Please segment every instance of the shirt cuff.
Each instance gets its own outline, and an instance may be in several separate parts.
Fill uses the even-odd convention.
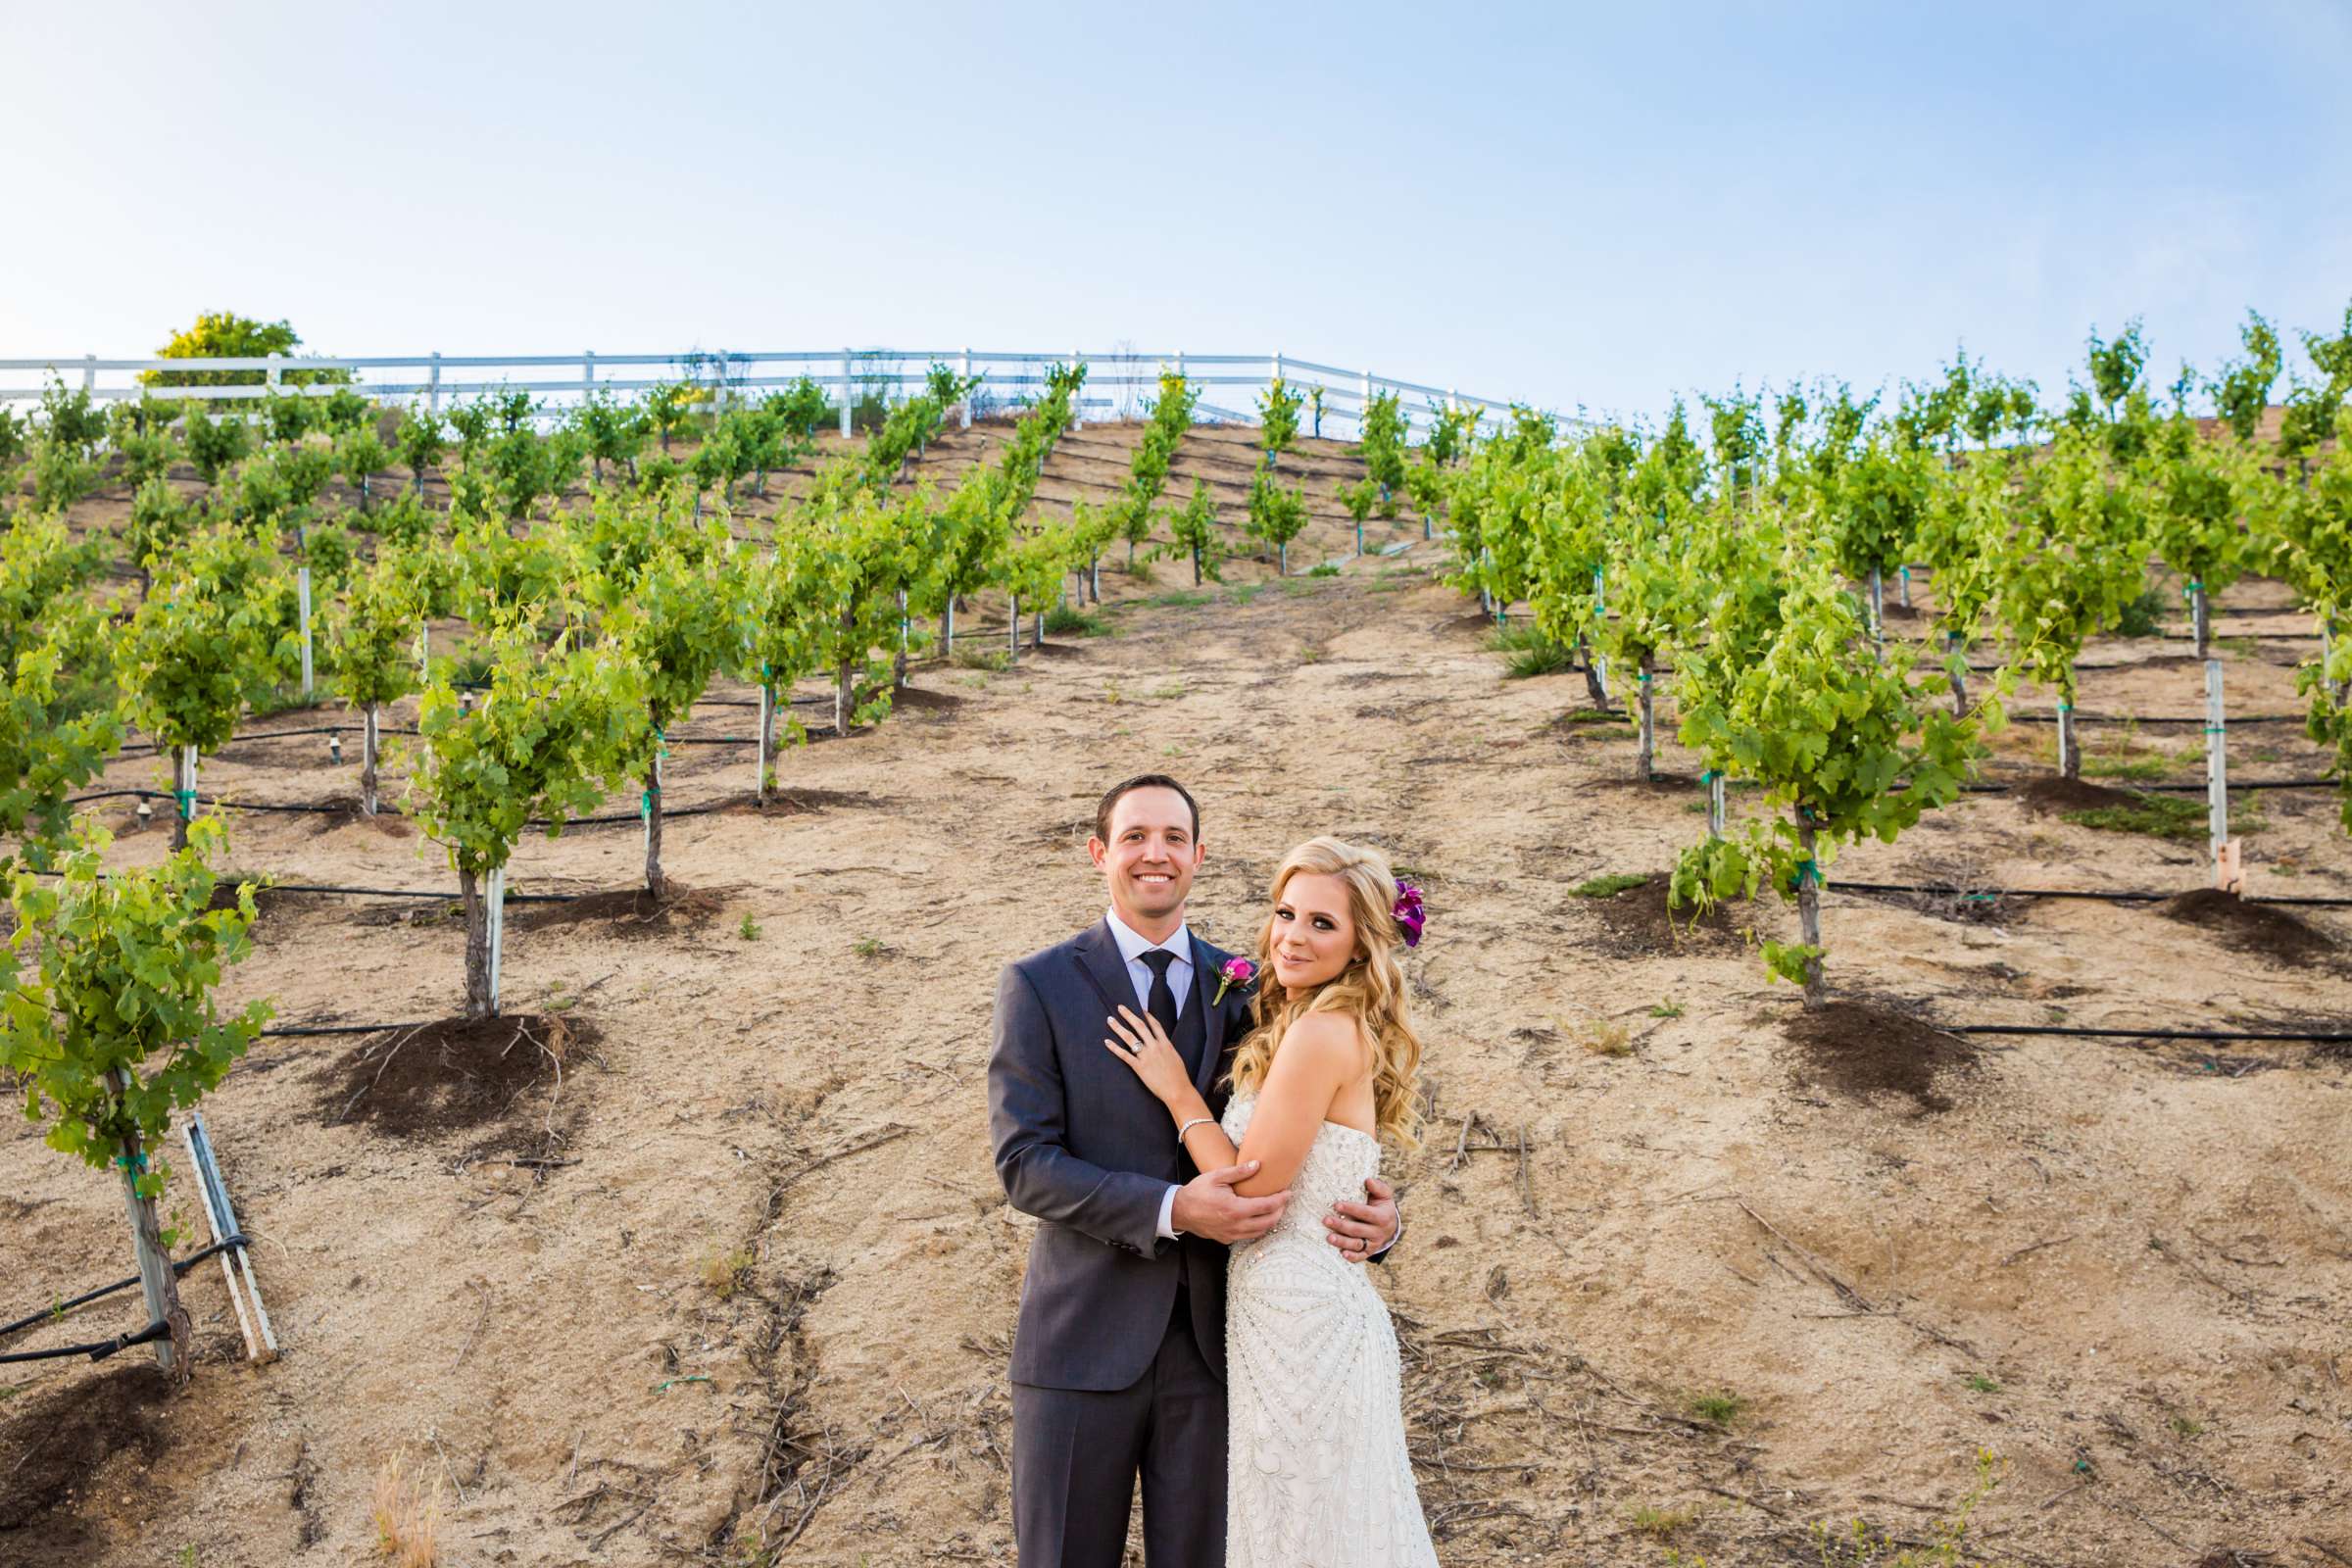
[[[1173,1205],[1179,1189],[1171,1184],[1165,1191],[1159,1209],[1155,1235],[1162,1240],[1176,1240],[1180,1234],[1173,1228],[1172,1217]]]

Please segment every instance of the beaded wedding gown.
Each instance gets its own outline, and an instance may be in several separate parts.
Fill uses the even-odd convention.
[[[1261,1239],[1230,1249],[1226,1299],[1229,1424],[1227,1568],[1436,1568],[1436,1558],[1417,1496],[1401,1415],[1399,1355],[1388,1311],[1361,1264],[1349,1263],[1326,1241],[1321,1219],[1336,1200],[1362,1200],[1364,1181],[1379,1172],[1380,1144],[1371,1134],[1327,1121],[1320,1127],[1292,1188],[1292,1200],[1274,1230]],[[1231,1102],[1221,1124],[1238,1150],[1255,1105],[1254,1096]]]

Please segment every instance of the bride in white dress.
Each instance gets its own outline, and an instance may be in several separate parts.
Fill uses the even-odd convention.
[[[1337,1254],[1316,1220],[1336,1200],[1355,1197],[1380,1166],[1382,1138],[1411,1144],[1420,1044],[1409,1022],[1408,989],[1396,951],[1418,941],[1423,916],[1417,891],[1397,883],[1379,852],[1321,837],[1293,850],[1274,874],[1271,908],[1256,943],[1254,1027],[1236,1051],[1224,1117],[1215,1120],[1158,1021],[1123,1007],[1107,1044],[1168,1107],[1197,1169],[1257,1163],[1236,1190],[1248,1197],[1290,1190],[1293,1200],[1271,1233],[1230,1250],[1226,1299],[1229,1422],[1227,1568],[1436,1568],[1414,1482],[1402,1424],[1398,1352],[1387,1309],[1364,1270]]]

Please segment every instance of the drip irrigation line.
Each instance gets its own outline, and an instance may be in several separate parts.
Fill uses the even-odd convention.
[[[401,1030],[420,1029],[440,1020],[336,1025],[300,1025],[266,1027],[259,1032],[264,1037],[277,1038],[333,1036],[382,1033]]]
[[[336,885],[305,884],[270,881],[263,878],[220,876],[216,880],[222,885],[252,884],[261,894],[279,893],[359,896],[455,903],[463,898],[462,891],[401,890]],[[511,892],[504,895],[509,903],[562,903],[587,896],[580,894],[529,894]],[[47,877],[63,876],[62,871],[36,870],[29,874]],[[101,873],[100,880],[112,880],[112,873]]]
[[[551,819],[536,818],[526,819],[524,826],[539,828],[559,825],[564,828],[641,823],[644,819],[643,812],[622,812],[570,817],[558,823]],[[726,808],[719,805],[705,805],[671,808],[666,808],[660,813],[664,820],[675,818],[716,813]]]
[[[333,813],[353,808],[345,806],[312,805],[291,805],[225,801],[198,797],[195,805],[217,810],[227,809],[299,813]],[[128,798],[171,801],[174,799],[172,792],[144,789],[117,789],[69,798],[65,804],[70,807],[84,805],[110,799]]]
[[[134,1274],[126,1278],[96,1289],[0,1327],[0,1340],[24,1330],[60,1317],[68,1311],[139,1283],[141,1276]],[[248,1240],[241,1232],[171,1264],[175,1277],[184,1275],[193,1266],[222,1251],[248,1245]],[[70,1348],[45,1354],[78,1353],[79,1348]]]
[[[2228,780],[2227,787],[2230,792],[2271,790],[2336,789],[2340,781],[2330,778],[2302,779]],[[2149,783],[2132,786],[2139,790],[2152,792],[2203,794],[2210,788],[2205,782],[2190,783]]]
[[[85,1355],[92,1361],[99,1361],[132,1347],[168,1338],[170,1334],[170,1325],[161,1319],[136,1332],[119,1336],[112,1340],[61,1347],[37,1351],[0,1353],[0,1364],[20,1363]]]
[[[232,734],[221,750],[248,743],[317,735],[364,734],[365,724],[351,723],[291,729]],[[153,752],[167,749],[163,743],[158,742],[126,743],[120,749],[123,752]],[[379,727],[376,732],[380,736],[416,737],[420,733],[415,729]]]
[[[1950,885],[1885,884],[1838,880],[1825,884],[1825,892],[1943,896],[1986,902],[2008,899],[2082,900],[2122,903],[2161,903],[2198,890],[2191,889],[2174,893],[2133,890],[2001,888],[1973,888]],[[2246,904],[2327,907],[2352,907],[2352,897],[2293,896],[2238,896]]]
[[[199,808],[295,813],[333,814],[356,809],[350,805],[299,805],[234,802],[198,798]],[[527,818],[523,826],[535,828],[608,825],[642,822],[641,811],[570,817],[558,824],[551,819]],[[137,789],[121,789],[69,798],[65,804],[70,807],[120,798],[172,800],[171,792]],[[662,809],[662,816],[666,819],[714,813],[726,808],[719,805],[704,805]],[[690,738],[679,738],[671,744],[694,744]],[[715,744],[754,744],[748,741],[729,741]],[[387,809],[379,814],[400,815],[397,811]]]
[[[2230,780],[2227,785],[2229,792],[2275,790],[2337,789],[2341,781],[2331,778],[2315,779]],[[2204,794],[2210,787],[2205,782],[2151,782],[2134,784],[2122,789],[2118,793],[2174,793]],[[2010,793],[2023,786],[2001,783],[1969,783],[1961,786],[1963,793],[1975,794]]]
[[[2233,1031],[2140,1028],[2114,1029],[2052,1025],[1934,1025],[1944,1032],[1954,1034],[1982,1034],[2229,1042],[2352,1043],[2352,1032],[2254,1031]]]
[[[2162,725],[2204,725],[2207,721],[2203,715],[2139,716],[2097,714],[2076,711],[2071,715],[2077,724]],[[2251,714],[2230,716],[2227,721],[2229,728],[2244,725],[2285,723],[2303,724],[2307,718],[2302,714]],[[2007,721],[2012,723],[2056,724],[2056,713],[2007,713]]]
[[[715,698],[704,697],[696,700],[689,708],[713,707],[756,708],[760,705],[758,699]],[[796,696],[787,699],[792,706],[828,706],[833,700],[831,696]],[[467,692],[479,692],[491,689],[489,682],[452,682],[453,689]]]
[[[441,902],[459,902],[463,897],[462,891],[401,890],[345,886],[265,882],[258,885],[260,892],[356,896]],[[565,903],[587,896],[579,894],[529,894],[511,892],[504,895],[507,903]]]
[[[1868,883],[1839,880],[1825,884],[1826,892],[1948,896],[1969,900],[1989,902],[2004,898],[2068,899],[2113,902],[2160,902],[2176,895],[2135,891],[2071,890],[1963,888],[1955,886]]]

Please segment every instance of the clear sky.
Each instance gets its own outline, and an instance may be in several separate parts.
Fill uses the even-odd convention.
[[[1569,410],[1654,415],[1673,394],[1831,375],[1861,385],[1932,373],[1956,346],[2060,393],[2087,331],[2143,316],[2161,374],[2229,355],[2248,305],[2291,328],[2335,325],[2352,300],[2352,0],[2229,0],[2229,4],[1476,5],[658,5],[0,3],[11,136],[0,202],[0,356],[148,353],[204,308],[290,319],[317,353],[499,353],[869,346],[1285,353]]]

